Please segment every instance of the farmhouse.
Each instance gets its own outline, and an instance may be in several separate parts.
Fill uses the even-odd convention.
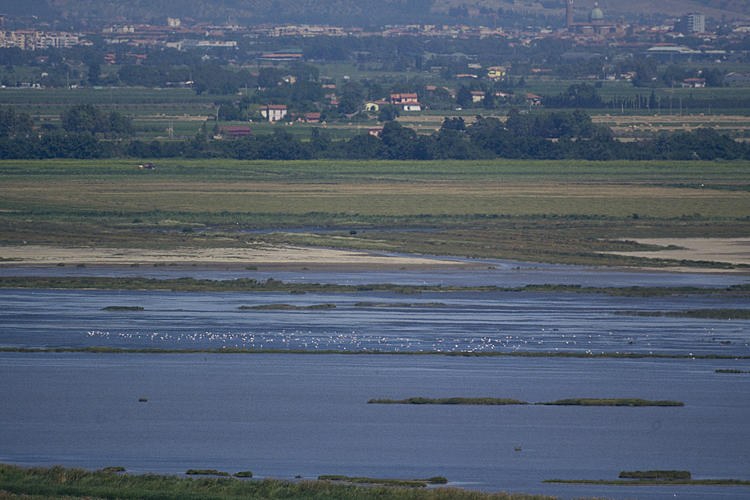
[[[287,113],[287,109],[286,105],[272,105],[268,104],[260,107],[260,112],[263,117],[270,122],[275,122],[281,120],[285,117]]]
[[[220,135],[227,138],[237,138],[248,137],[252,135],[252,132],[249,126],[220,126],[218,130]]]

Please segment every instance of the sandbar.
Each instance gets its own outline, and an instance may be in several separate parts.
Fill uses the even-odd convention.
[[[392,255],[383,253],[285,245],[268,245],[263,244],[240,248],[206,248],[184,247],[176,249],[157,249],[46,246],[42,245],[0,246],[0,257],[3,267],[44,267],[62,265],[82,265],[96,267],[147,265],[160,265],[181,266],[198,264],[211,267],[238,268],[242,269],[253,266],[262,269],[290,269],[304,267],[310,269],[352,269],[405,269],[463,267],[472,266],[465,262],[421,256]]]
[[[665,247],[665,250],[621,252],[607,252],[613,254],[624,255],[636,257],[680,260],[702,261],[726,263],[733,265],[750,265],[750,237],[743,238],[644,238],[628,239],[639,243]],[[676,246],[680,249],[666,249],[669,246]],[[697,268],[691,267],[690,269],[695,272]]]

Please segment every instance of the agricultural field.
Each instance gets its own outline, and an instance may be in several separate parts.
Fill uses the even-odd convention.
[[[133,119],[136,139],[147,140],[183,139],[197,135],[204,122],[211,133],[218,110],[216,103],[242,99],[243,95],[253,93],[242,88],[237,95],[198,95],[192,89],[166,88],[89,87],[65,89],[0,88],[0,101],[21,113],[29,113],[38,127],[60,125],[60,113],[77,104],[93,104],[105,112],[116,111]],[[622,81],[606,82],[596,89],[603,101],[608,104],[612,99],[647,100],[653,91],[657,104],[655,109],[644,107],[587,109],[594,123],[607,125],[621,138],[637,138],[665,131],[689,131],[702,126],[739,138],[750,136],[747,115],[750,111],[744,107],[712,108],[706,105],[709,99],[718,99],[724,102],[746,102],[749,88],[742,85],[718,88],[639,88]],[[402,112],[399,121],[421,133],[430,134],[439,129],[444,118],[461,116],[469,124],[478,115],[505,118],[511,106],[501,105],[494,109],[475,108]],[[310,136],[310,129],[316,127],[324,129],[332,139],[347,139],[379,124],[376,120],[314,124],[295,123],[283,127],[293,135],[306,138]],[[575,80],[557,80],[529,79],[525,87],[515,88],[515,92],[550,96],[566,92],[570,85],[582,83]],[[344,77],[365,78],[370,73],[349,65],[329,65],[321,67],[321,77],[343,82]],[[419,85],[431,84],[453,88],[463,83],[441,80],[436,74],[417,77]],[[255,134],[267,134],[280,125],[256,121],[250,124]],[[387,84],[404,80],[404,76],[383,74],[377,72],[377,81]],[[533,114],[549,112],[545,107],[533,107],[525,110]],[[247,122],[220,122],[219,126],[246,125]]]
[[[428,254],[603,265],[677,265],[655,259],[625,257],[604,252],[653,249],[628,239],[650,237],[747,237],[750,229],[750,180],[747,162],[698,162],[446,161],[424,162],[349,161],[255,162],[177,159],[160,161],[154,171],[139,170],[137,162],[124,160],[85,160],[7,161],[0,163],[0,176],[4,187],[0,202],[0,245],[39,244],[156,248],[203,247],[243,247],[259,243],[288,244]],[[248,229],[281,228],[272,234],[259,234]],[[405,228],[430,229],[429,233],[399,230]],[[284,228],[311,228],[307,231],[284,232]],[[686,263],[714,267],[716,263]]]

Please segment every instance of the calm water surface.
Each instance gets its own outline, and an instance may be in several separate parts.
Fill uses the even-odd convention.
[[[750,498],[750,487],[714,488],[679,487],[637,488],[544,485],[541,481],[554,478],[614,479],[621,470],[673,469],[690,470],[695,478],[748,478],[749,449],[750,377],[714,373],[716,368],[750,368],[750,361],[704,360],[613,360],[413,357],[360,355],[144,355],[30,354],[0,353],[0,395],[5,403],[0,410],[0,461],[22,464],[60,464],[96,468],[120,464],[133,472],[183,473],[189,468],[215,468],[228,471],[251,470],[259,477],[316,477],[323,474],[382,477],[428,477],[441,474],[460,486],[479,489],[546,493],[568,497],[602,495],[613,498]],[[685,401],[685,407],[587,408],[530,405],[485,407],[467,406],[367,405],[370,398],[445,397],[457,395],[471,397],[493,396],[537,402],[569,397],[636,397]]]
[[[42,354],[0,353],[0,461],[28,465],[65,465],[92,468],[121,465],[133,472],[183,473],[189,468],[212,468],[229,471],[252,470],[257,477],[312,478],[325,473],[378,477],[448,477],[454,485],[470,488],[552,494],[565,498],[588,496],[619,498],[750,499],[750,487],[604,487],[542,484],[545,479],[615,479],[621,470],[676,469],[692,471],[693,477],[750,479],[750,375],[716,373],[716,369],[750,370],[750,360],[486,358],[422,356],[267,354],[240,355]],[[89,346],[191,348],[245,347],[397,351],[552,352],[556,351],[750,355],[749,321],[626,316],[621,312],[663,312],[707,308],[750,308],[748,299],[704,297],[626,298],[593,294],[459,293],[254,294],[86,291],[0,290],[0,347],[84,347]],[[510,267],[483,271],[431,273],[384,273],[379,281],[370,273],[323,275],[290,274],[285,281],[418,283],[491,284],[569,283],[587,286],[678,285],[720,287],[747,282],[743,277],[646,273],[605,273],[588,269],[514,269]],[[630,397],[684,401],[684,408],[584,408],[532,405],[503,407],[367,405],[370,398],[412,398],[461,396],[514,398],[536,403],[570,397]],[[301,307],[332,303],[335,307],[322,310],[241,310],[241,306],[288,304]],[[105,311],[106,306],[140,306],[144,311]],[[239,276],[211,275],[221,280]]]

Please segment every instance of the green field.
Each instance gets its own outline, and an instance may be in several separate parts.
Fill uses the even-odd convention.
[[[148,247],[209,246],[243,246],[258,241],[417,253],[604,265],[643,265],[646,260],[600,254],[605,251],[650,249],[624,239],[651,236],[747,237],[750,226],[750,162],[690,162],[472,161],[399,162],[377,161],[304,161],[290,162],[170,159],[158,162],[156,171],[139,170],[137,161],[117,160],[1,161],[0,246],[26,243]],[[282,233],[261,235],[237,231],[258,228],[322,227],[339,228],[341,233],[302,234]],[[432,228],[430,233],[394,231],[399,228]],[[167,229],[156,234],[148,229]]]

